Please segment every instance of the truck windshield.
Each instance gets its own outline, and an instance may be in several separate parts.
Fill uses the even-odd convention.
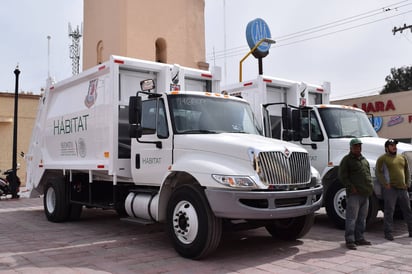
[[[342,138],[365,137],[377,137],[377,134],[374,129],[366,114],[360,111],[348,108],[349,109],[335,108],[319,108],[320,117],[324,125],[326,131],[329,138]]]
[[[169,105],[174,131],[177,134],[221,133],[227,132],[232,133],[237,133],[260,134],[259,130],[251,109],[247,103],[237,100],[230,100],[222,98],[200,96],[194,95],[180,94],[182,95],[169,95]]]

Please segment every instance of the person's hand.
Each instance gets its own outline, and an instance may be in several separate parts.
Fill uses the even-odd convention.
[[[390,189],[390,187],[391,189],[390,184],[386,184],[384,185],[385,189]]]

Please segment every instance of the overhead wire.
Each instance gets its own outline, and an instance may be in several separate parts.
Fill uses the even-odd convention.
[[[390,19],[394,17],[399,16],[412,12],[411,10],[401,13],[360,24],[346,28],[302,39],[288,43],[284,44],[278,44],[285,41],[294,39],[319,32],[325,31],[325,30],[338,27],[347,24],[375,16],[380,15],[383,13],[402,8],[412,4],[412,3],[401,5],[399,5],[405,2],[409,2],[409,0],[405,0],[400,2],[395,3],[382,8],[376,9],[356,15],[348,17],[328,23],[321,25],[309,28],[304,30],[281,36],[273,38],[278,42],[273,47],[279,47],[286,46],[311,40],[320,38],[326,36],[353,29],[381,21]],[[208,55],[207,59],[212,59],[213,60],[237,56],[243,54],[247,50],[247,46],[239,46],[226,50],[218,51],[214,51]]]
[[[383,11],[383,13],[391,11],[391,10],[401,8],[405,6],[411,5],[412,3],[407,4],[390,8],[391,6],[398,5],[404,2],[408,2],[410,0],[405,0],[400,2],[392,4],[386,7],[376,9],[356,15],[345,18],[328,23],[321,25],[309,28],[304,30],[289,34],[277,37],[278,40],[281,41],[293,38],[298,34],[309,34],[315,32],[312,30],[320,31],[329,28],[338,26],[356,21],[360,20],[377,15],[381,14]],[[290,38],[285,38],[285,37],[293,36]],[[331,27],[326,27],[326,26],[330,26]]]
[[[381,21],[390,19],[391,18],[403,15],[404,14],[411,13],[412,11],[412,10],[408,10],[408,11],[395,15],[372,21],[343,29],[331,32],[316,36],[292,42],[286,44],[278,45],[273,46],[276,47],[281,47],[290,45],[306,41],[316,39],[334,34],[345,31],[353,29],[367,25]]]
[[[379,94],[379,92],[383,90],[384,85],[381,85],[383,86],[372,88],[371,88],[359,91],[346,92],[346,93],[337,97],[333,97],[333,101],[339,100],[343,100],[349,98],[350,98],[354,95],[357,95],[358,98],[361,93],[362,96],[366,96]]]

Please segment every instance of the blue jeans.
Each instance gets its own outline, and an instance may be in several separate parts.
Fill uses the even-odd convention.
[[[366,225],[366,218],[368,213],[369,201],[369,197],[356,194],[351,194],[346,196],[346,209],[345,232],[345,238],[346,242],[352,242],[362,240],[364,239],[364,233]]]
[[[399,206],[402,211],[403,217],[408,227],[409,233],[412,233],[412,213],[409,199],[409,195],[408,190],[391,188],[389,189],[383,188],[384,206],[384,231],[385,235],[392,233],[393,229],[393,217],[395,209],[396,204],[398,201]]]

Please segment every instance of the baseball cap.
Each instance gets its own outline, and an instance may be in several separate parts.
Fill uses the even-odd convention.
[[[356,144],[362,144],[361,140],[357,138],[353,138],[350,142],[350,146],[352,146]]]
[[[387,147],[391,144],[398,144],[398,141],[397,141],[393,139],[388,139],[385,143],[385,147]]]

